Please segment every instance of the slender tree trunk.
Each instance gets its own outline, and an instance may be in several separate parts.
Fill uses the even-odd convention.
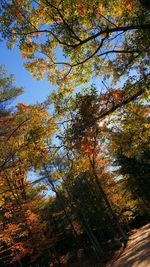
[[[62,208],[66,218],[68,221],[68,222],[70,225],[76,239],[78,239],[78,236],[76,231],[72,223],[71,219],[68,214],[66,210],[66,209],[63,204],[63,200],[61,196],[57,190],[56,189],[54,185],[51,181],[49,181],[50,185],[51,185],[52,189],[56,194],[56,195],[60,201],[61,205]]]
[[[93,195],[96,196],[97,200],[100,202],[102,202],[102,195],[100,192],[100,189],[98,193],[95,189],[95,191],[92,189]],[[113,234],[113,236],[115,236],[115,232],[113,228],[112,229],[112,224],[111,224],[109,215],[106,213],[108,220],[110,226],[111,226]],[[93,185],[93,178],[92,180],[90,175],[90,179],[92,186],[91,184],[91,188]],[[89,183],[89,187],[90,185],[90,184],[88,180],[88,179],[85,180]],[[106,202],[104,201],[105,202],[106,205]],[[98,187],[99,189],[99,186]],[[103,199],[104,200],[104,197]]]
[[[20,259],[19,261],[18,259],[19,267],[23,267],[23,266]]]
[[[97,184],[101,194],[111,214],[114,220],[116,226],[123,239],[123,240],[126,244],[127,238],[127,237],[121,226],[115,213],[113,210],[109,201],[106,194],[105,193],[102,187],[96,172],[95,167],[92,163],[93,174],[95,178],[95,180]]]
[[[67,193],[72,203],[71,205],[70,203],[68,204],[72,207],[71,208],[77,216],[79,223],[81,223],[82,227],[86,233],[94,249],[95,254],[99,262],[100,258],[100,254],[103,252],[97,239],[93,233],[92,229],[91,228],[88,224],[84,216],[84,212],[81,213],[77,207],[77,204],[74,208],[74,200],[71,193],[69,192],[67,188],[66,189]]]
[[[87,234],[90,241],[93,246],[95,254],[98,260],[99,262],[100,260],[100,255],[102,254],[103,250],[101,248],[99,243],[97,239],[93,233],[92,229],[91,228],[87,222],[83,214],[82,215],[78,215],[80,216],[80,220],[83,228]]]

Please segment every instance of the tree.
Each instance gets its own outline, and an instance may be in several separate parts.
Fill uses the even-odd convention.
[[[43,215],[41,211],[45,205],[45,202],[40,192],[43,188],[42,187],[32,188],[31,183],[28,182],[24,183],[24,190],[19,185],[20,177],[16,176],[13,182],[15,185],[15,190],[13,190],[11,186],[8,191],[8,186],[6,187],[4,181],[1,187],[6,194],[1,193],[1,205],[0,210],[1,224],[0,237],[1,243],[0,252],[0,256],[2,260],[6,265],[12,263],[19,262],[21,267],[21,261],[25,259],[30,257],[30,261],[36,261],[40,257],[43,252],[42,248],[47,251],[48,244],[52,242],[45,237],[45,232],[47,228],[47,224],[46,220],[42,220],[41,216]]]
[[[20,88],[15,86],[14,81],[14,76],[12,75],[7,75],[6,71],[3,66],[0,66],[0,110],[1,116],[3,115],[8,111],[8,107],[12,101],[16,98],[23,92],[23,88],[21,86]]]
[[[146,210],[149,210],[149,203],[150,197],[148,188],[149,186],[149,173],[150,169],[149,162],[149,106],[146,102],[144,104],[136,102],[131,104],[124,110],[124,114],[121,123],[120,127],[118,127],[117,132],[113,130],[110,136],[110,150],[115,158],[115,165],[120,166],[118,172],[124,176],[126,187],[128,191],[132,193],[132,198],[138,201],[138,205],[143,211],[143,206],[141,203],[143,200]]]
[[[14,98],[21,92],[21,88],[16,88],[13,84],[12,76],[7,78],[2,76],[1,83],[1,103],[4,103],[5,105],[1,113],[1,128],[0,143],[1,151],[0,172],[1,176],[0,189],[0,215],[1,219],[0,232],[1,245],[0,250],[0,256],[4,264],[9,264],[17,261],[21,267],[22,265],[21,261],[30,256],[30,261],[36,261],[38,257],[40,257],[43,252],[42,247],[48,251],[48,247],[52,241],[47,239],[45,235],[47,227],[47,222],[41,220],[41,210],[45,204],[41,191],[46,189],[44,187],[38,186],[35,190],[27,179],[27,175],[30,170],[41,168],[43,162],[46,162],[48,155],[48,144],[50,145],[53,134],[56,128],[55,124],[50,124],[51,120],[47,112],[43,107],[27,106],[22,103],[18,104],[14,111],[7,109],[7,103]]]
[[[47,72],[48,78],[51,82],[58,85],[57,98],[63,96],[69,92],[71,93],[76,86],[86,83],[94,76],[112,77],[116,81],[125,74],[133,76],[133,70],[144,75],[147,73],[148,64],[147,57],[149,53],[148,37],[150,24],[148,11],[143,2],[144,1],[118,0],[108,1],[104,0],[100,2],[96,0],[92,3],[88,0],[79,1],[69,0],[57,1],[49,0],[39,1],[31,0],[19,2],[18,0],[1,1],[1,29],[3,37],[7,40],[10,47],[18,43],[24,59],[27,59],[26,66],[29,71],[37,78],[42,78],[44,72]],[[60,52],[62,60],[57,58]]]
[[[9,116],[7,116],[3,122],[5,127],[5,131],[2,137],[1,142],[1,146],[3,153],[2,155],[0,168],[1,170],[10,168],[17,165],[23,166],[29,171],[32,167],[39,168],[44,160],[46,161],[46,157],[48,154],[47,142],[51,143],[52,137],[56,128],[55,124],[52,123],[47,111],[41,107],[27,106],[22,103],[19,103],[15,112]],[[9,127],[7,126],[9,122]]]
[[[74,221],[86,235],[94,248],[98,259],[106,244],[100,245],[101,240],[107,242],[108,238],[121,237],[126,241],[126,234],[121,224],[126,227],[130,219],[126,211],[137,212],[137,202],[142,209],[144,204],[149,205],[148,179],[149,171],[149,157],[148,128],[149,122],[147,98],[149,89],[149,82],[150,74],[148,68],[149,45],[148,41],[150,24],[148,6],[144,0],[111,0],[94,1],[84,0],[66,0],[60,1],[42,0],[2,0],[0,11],[0,28],[3,38],[7,40],[8,47],[18,44],[27,68],[35,78],[41,79],[46,72],[51,83],[57,85],[57,91],[52,93],[47,102],[54,104],[54,113],[52,117],[43,106],[29,106],[19,103],[14,112],[2,112],[1,121],[3,125],[0,137],[2,154],[0,169],[2,180],[0,185],[2,189],[2,230],[1,235],[4,240],[1,247],[3,258],[8,257],[10,261],[19,261],[20,267],[27,254],[32,262],[36,262],[40,258],[44,245],[50,254],[48,258],[46,251],[46,262],[53,261],[53,254],[59,263],[61,252],[58,242],[59,238],[66,241],[65,252],[71,249],[78,249],[81,245],[79,236]],[[46,182],[55,195],[46,207],[40,194],[41,187],[34,188],[26,180],[27,173],[33,169],[39,171],[41,176],[36,182]],[[1,96],[3,104],[17,95],[19,91],[12,87],[12,80],[2,79],[4,84]],[[73,93],[75,88],[91,81],[92,77],[100,77],[101,87],[90,86],[78,94]],[[119,170],[111,171],[111,164],[116,160],[115,164],[119,165]],[[42,224],[42,215],[51,220],[48,228],[47,221]],[[69,249],[68,240],[72,244]],[[99,233],[98,238],[94,233]],[[122,175],[118,179],[117,174]],[[28,251],[32,247],[34,251]],[[71,234],[69,239],[67,233]]]

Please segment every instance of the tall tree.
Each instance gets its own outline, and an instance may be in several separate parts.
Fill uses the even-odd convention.
[[[142,209],[141,201],[144,201],[146,209],[149,209],[149,203],[150,197],[148,187],[149,189],[149,173],[150,169],[149,162],[149,105],[146,103],[143,104],[139,103],[133,103],[131,106],[131,104],[125,109],[120,128],[119,125],[116,132],[115,128],[110,136],[110,148],[113,155],[116,159],[115,165],[120,166],[119,172],[126,177],[125,180],[126,186],[132,194],[134,199],[138,201]]]
[[[13,75],[7,75],[6,71],[4,67],[5,66],[0,66],[0,110],[1,116],[4,115],[3,113],[7,112],[8,106],[9,104],[23,92],[23,88],[21,86],[20,88],[15,86],[15,82],[14,77]]]

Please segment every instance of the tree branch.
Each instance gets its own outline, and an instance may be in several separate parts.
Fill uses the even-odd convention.
[[[118,103],[117,103],[114,105],[109,109],[101,113],[96,119],[96,121],[105,117],[111,114],[119,108],[129,103],[134,100],[139,96],[144,93],[146,89],[141,87],[141,89],[139,90],[131,96],[130,96]],[[131,86],[133,87],[142,82],[144,79],[149,77],[150,75],[150,73],[149,73],[143,77]],[[149,85],[150,85],[150,83],[146,84]]]

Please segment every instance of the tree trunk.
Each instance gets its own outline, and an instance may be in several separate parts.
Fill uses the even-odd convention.
[[[100,254],[102,254],[103,250],[101,248],[99,243],[97,239],[93,233],[92,229],[91,228],[87,222],[84,216],[85,215],[80,215],[80,220],[83,228],[87,234],[90,241],[93,246],[95,254],[99,262],[100,260]]]
[[[115,213],[113,210],[109,201],[106,194],[105,193],[101,185],[101,182],[100,182],[96,172],[95,167],[93,164],[91,164],[93,172],[93,174],[95,178],[95,180],[97,184],[103,199],[104,199],[105,202],[107,207],[108,207],[108,211],[109,209],[111,216],[112,214],[113,219],[118,230],[123,239],[123,242],[126,243],[127,241],[127,237],[121,226]]]
[[[23,266],[20,260],[18,260],[19,266],[19,267],[23,267]]]
[[[71,228],[76,239],[78,239],[78,236],[76,231],[72,223],[72,221],[67,212],[66,209],[63,204],[63,200],[61,196],[57,190],[56,189],[54,185],[51,181],[49,181],[50,185],[51,185],[52,189],[56,194],[56,195],[60,201],[61,205],[62,208],[66,218],[67,219],[69,224],[70,224]]]

